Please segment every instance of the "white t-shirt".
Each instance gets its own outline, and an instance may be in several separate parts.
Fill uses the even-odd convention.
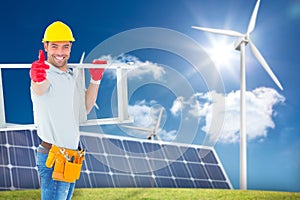
[[[36,95],[31,88],[31,97],[33,104],[34,117],[38,135],[43,141],[53,144],[57,146],[72,149],[77,149],[80,137],[79,128],[80,115],[86,115],[86,113],[82,113],[82,110],[85,110],[85,104],[82,100],[82,97],[78,94],[83,92],[85,88],[78,88],[78,85],[72,71],[68,69],[68,71],[64,72],[48,63],[50,67],[47,71],[47,79],[49,80],[50,84],[48,91],[41,96]]]

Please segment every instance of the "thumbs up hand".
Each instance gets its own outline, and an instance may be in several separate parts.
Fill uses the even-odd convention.
[[[32,63],[32,64],[30,72],[30,77],[32,80],[32,81],[37,83],[41,83],[46,80],[46,70],[49,69],[49,65],[45,64],[45,56],[43,50],[40,50],[39,53],[39,60],[36,61]]]

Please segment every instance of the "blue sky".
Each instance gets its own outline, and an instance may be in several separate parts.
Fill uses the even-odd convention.
[[[235,0],[214,0],[206,1],[202,0],[128,1],[58,1],[54,0],[47,4],[42,4],[38,1],[6,2],[0,9],[0,21],[1,63],[30,63],[37,59],[38,51],[42,46],[41,39],[46,26],[56,20],[62,20],[72,28],[76,40],[72,50],[71,62],[78,62],[83,51],[97,53],[97,45],[125,31],[146,27],[157,27],[175,31],[175,36],[183,34],[191,43],[195,42],[206,51],[198,59],[209,56],[214,62],[224,88],[224,93],[213,91],[206,87],[205,83],[211,78],[198,73],[194,66],[182,57],[161,49],[140,49],[129,52],[119,57],[112,55],[100,55],[111,61],[130,60],[135,61],[135,68],[129,72],[130,112],[134,117],[138,126],[152,126],[156,119],[151,117],[157,104],[165,108],[160,136],[165,140],[186,142],[186,138],[193,137],[192,143],[203,144],[204,138],[213,138],[215,148],[234,187],[239,189],[239,114],[239,53],[227,45],[233,43],[236,39],[194,30],[191,25],[234,30],[244,33],[247,29],[248,23],[256,1],[252,0],[239,1]],[[297,118],[299,107],[299,86],[298,49],[300,30],[300,2],[296,0],[284,0],[270,1],[262,0],[255,29],[251,36],[252,40],[260,51],[283,86],[283,92],[278,88],[246,47],[248,126],[248,188],[260,190],[300,191],[300,162],[299,153],[300,147],[299,124]],[[29,83],[28,70],[3,70],[5,105],[7,121],[17,123],[33,123],[29,92]],[[114,72],[107,70],[101,88],[97,103],[102,109],[92,111],[99,117],[110,117],[110,112],[115,80]],[[211,94],[220,95],[227,101],[222,132],[207,134],[211,120],[213,104]],[[134,133],[116,126],[105,126],[98,130],[117,134],[141,137],[138,133]],[[191,123],[193,128],[189,131],[194,135],[178,135],[178,129],[186,123]],[[183,41],[173,40],[176,48],[183,46],[189,50]],[[114,44],[115,48],[126,45],[132,45],[129,40],[124,43]],[[216,49],[222,49],[225,54],[217,54]],[[181,87],[192,90],[182,92]]]

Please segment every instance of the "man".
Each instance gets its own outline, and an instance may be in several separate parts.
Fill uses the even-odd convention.
[[[41,180],[41,191],[42,199],[71,199],[75,185],[75,181],[79,178],[83,157],[82,151],[78,151],[79,137],[79,116],[76,116],[80,106],[84,106],[87,113],[91,110],[96,100],[100,82],[105,69],[90,69],[91,81],[88,88],[85,93],[85,105],[76,105],[78,98],[78,90],[80,90],[77,85],[72,71],[67,66],[70,55],[72,44],[75,40],[71,30],[67,25],[60,21],[56,21],[47,27],[42,41],[44,45],[44,49],[47,53],[47,61],[45,62],[44,50],[40,50],[39,55],[39,60],[33,62],[30,70],[31,84],[31,96],[33,104],[34,117],[38,130],[38,135],[42,141],[38,149],[37,156],[37,164],[38,170]]]

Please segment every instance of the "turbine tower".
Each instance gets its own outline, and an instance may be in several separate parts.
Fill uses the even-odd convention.
[[[260,3],[260,0],[257,0],[256,4],[251,17],[248,27],[247,32],[244,34],[235,31],[229,30],[217,29],[201,27],[196,26],[192,26],[192,28],[208,32],[225,35],[229,36],[238,37],[237,41],[235,43],[235,49],[240,51],[240,189],[247,190],[247,146],[246,125],[246,107],[245,94],[246,90],[245,63],[245,47],[248,43],[250,46],[250,48],[255,58],[260,62],[262,66],[280,89],[283,90],[282,86],[263,57],[259,51],[255,46],[251,40],[250,37],[251,32],[254,30],[256,22],[257,15]]]

